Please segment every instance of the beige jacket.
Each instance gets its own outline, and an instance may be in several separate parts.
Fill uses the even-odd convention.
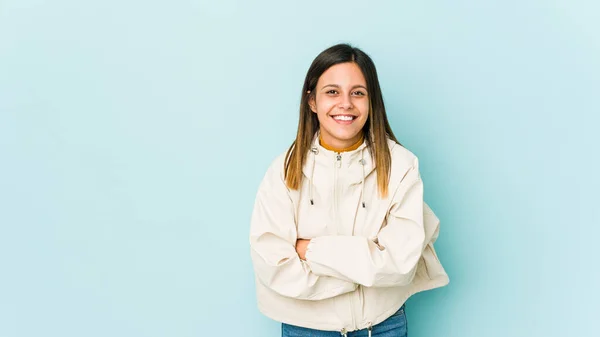
[[[439,220],[423,200],[423,184],[420,177],[417,157],[399,144],[389,140],[392,162],[388,198],[382,199],[378,196],[376,171],[368,147],[364,144],[354,151],[339,154],[322,148],[316,137],[303,170],[304,175],[300,190],[291,190],[286,187],[283,170],[285,154],[280,155],[270,166],[259,188],[251,220],[250,239],[251,255],[255,271],[258,307],[263,314],[277,321],[318,330],[354,331],[380,323],[397,311],[412,294],[447,285],[449,279],[438,259],[433,245],[439,233]],[[305,261],[300,260],[294,248],[297,238],[312,239],[308,247]]]

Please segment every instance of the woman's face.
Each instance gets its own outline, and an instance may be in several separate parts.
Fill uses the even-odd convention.
[[[352,61],[332,66],[323,73],[319,79],[309,102],[311,110],[318,115],[322,140],[328,145],[335,148],[345,148],[354,145],[361,136],[362,129],[367,119],[369,111],[369,100],[366,81],[358,65]]]

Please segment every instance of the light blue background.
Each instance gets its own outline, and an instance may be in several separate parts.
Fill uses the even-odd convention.
[[[45,336],[278,336],[280,325],[261,316],[256,308],[248,241],[249,219],[256,189],[270,161],[287,148],[295,134],[301,85],[309,64],[320,51],[337,42],[350,42],[368,52],[376,62],[392,127],[402,143],[420,157],[427,201],[442,220],[437,251],[452,280],[450,286],[414,296],[408,303],[410,336],[478,337],[509,336],[598,336],[598,228],[600,76],[600,5],[595,1],[335,1],[151,1],[1,0],[0,15],[0,337]]]

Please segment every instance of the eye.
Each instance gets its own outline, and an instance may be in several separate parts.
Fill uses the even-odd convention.
[[[353,92],[353,95],[360,96],[365,96],[366,94],[364,92],[360,91],[357,91]]]
[[[333,90],[333,89],[326,92],[328,94],[337,94],[338,93],[337,90]]]

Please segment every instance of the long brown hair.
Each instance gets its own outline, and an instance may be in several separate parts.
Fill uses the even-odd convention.
[[[297,190],[302,182],[302,171],[315,134],[319,129],[320,125],[316,114],[309,107],[309,102],[311,95],[315,95],[315,88],[320,77],[328,68],[337,64],[348,62],[354,62],[359,66],[366,80],[370,107],[368,118],[363,128],[364,137],[370,150],[372,158],[376,166],[378,190],[381,197],[386,197],[388,193],[388,186],[391,167],[391,156],[387,141],[388,137],[399,144],[392,131],[387,118],[382,95],[375,66],[371,58],[361,50],[346,44],[339,44],[328,48],[319,54],[314,60],[308,70],[302,90],[300,106],[300,114],[296,139],[287,151],[285,163],[285,178],[288,188]]]

